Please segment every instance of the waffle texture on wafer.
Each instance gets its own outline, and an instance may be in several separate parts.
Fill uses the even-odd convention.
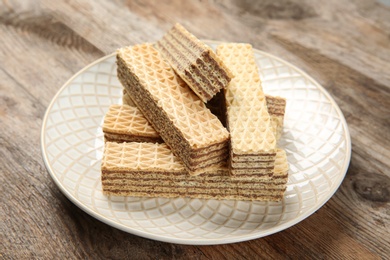
[[[143,115],[138,108],[132,106],[126,105],[119,105],[115,104],[110,106],[106,114],[104,119],[103,128],[104,136],[106,141],[115,141],[119,142],[128,141],[126,142],[134,141],[143,142],[141,141],[163,142],[160,136],[146,119]]]
[[[176,72],[204,102],[208,101],[217,93],[227,85],[233,76],[229,70],[215,54],[211,48],[198,39],[179,24],[176,24],[155,45],[162,55],[170,64]]]
[[[258,72],[258,68],[255,62],[254,55],[251,45],[245,44],[229,43],[231,44],[222,44],[217,47],[217,55],[229,68],[235,76],[225,90],[226,115],[227,126],[231,135],[229,164],[232,174],[242,174],[247,173],[254,174],[267,178],[272,176],[276,153],[276,140],[267,106],[266,99],[262,89],[261,81]]]
[[[246,200],[269,201],[278,201],[282,199],[286,187],[288,166],[285,154],[282,150],[277,150],[277,158],[275,166],[275,175],[270,180],[263,180],[249,176],[231,176],[225,167],[221,167],[212,172],[195,176],[188,175],[184,166],[181,161],[174,155],[166,144],[152,143],[143,143],[135,142],[125,143],[106,142],[102,162],[102,173],[101,177],[103,190],[104,194],[116,196],[155,197],[164,197],[169,198],[182,197],[210,199]]]
[[[167,145],[172,149],[173,153],[181,159],[188,172],[193,175],[208,171],[225,161],[228,147],[229,134],[218,119],[192,91],[187,85],[174,71],[155,48],[150,44],[142,44],[119,49],[117,53],[118,77],[124,87],[132,96],[132,100],[160,135]]]

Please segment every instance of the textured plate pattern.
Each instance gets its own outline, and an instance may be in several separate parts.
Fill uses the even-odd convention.
[[[100,179],[100,162],[103,150],[102,120],[110,104],[121,103],[122,88],[116,76],[115,55],[110,55],[99,60],[88,66],[74,76],[60,89],[47,110],[42,129],[42,150],[44,159],[50,174],[62,192],[78,206],[91,215],[112,226],[137,235],[163,241],[187,244],[217,244],[237,242],[261,237],[280,231],[297,223],[316,211],[332,196],[342,182],[349,164],[351,149],[350,137],[345,120],[337,105],[321,86],[300,70],[280,59],[256,50],[255,57],[259,66],[264,90],[267,94],[279,95],[287,99],[284,131],[279,145],[286,150],[290,167],[288,186],[284,199],[280,203],[205,200],[181,198],[177,199],[118,197],[107,197],[102,194]],[[217,42],[208,42],[213,48]]]

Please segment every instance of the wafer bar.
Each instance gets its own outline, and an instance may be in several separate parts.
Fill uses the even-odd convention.
[[[278,201],[282,199],[286,188],[288,165],[284,152],[281,150],[277,150],[278,155],[275,166],[275,176],[269,180],[262,180],[253,176],[230,176],[226,168],[222,167],[212,172],[195,176],[188,175],[184,166],[181,161],[174,155],[166,144],[150,143],[139,143],[135,142],[125,143],[106,142],[101,167],[102,171],[101,180],[102,180],[103,194],[117,196],[156,197],[163,197],[170,198],[183,197],[209,199],[247,200],[270,201]]]
[[[235,76],[225,90],[226,116],[227,128],[229,129],[231,138],[230,147],[229,166],[232,174],[239,174],[248,173],[257,175],[266,178],[272,177],[276,152],[276,140],[267,107],[265,96],[263,92],[260,78],[258,72],[258,68],[255,62],[253,51],[251,45],[247,44],[222,44],[217,47],[217,55],[229,68]]]
[[[217,93],[222,89],[227,86],[233,76],[229,70],[215,54],[211,48],[198,39],[179,24],[175,24],[172,29],[165,34],[162,39],[157,42],[155,46],[160,51],[162,55],[169,63],[175,71],[189,86],[200,98],[204,102],[208,101]]]
[[[121,105],[115,104],[110,106],[104,118],[103,126],[103,130],[105,141],[128,142],[163,142],[160,136],[150,124],[139,110],[139,109],[133,106],[125,105]]]

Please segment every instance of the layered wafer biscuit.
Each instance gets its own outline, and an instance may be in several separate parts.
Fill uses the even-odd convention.
[[[258,72],[258,68],[255,62],[253,51],[251,45],[247,44],[222,44],[217,47],[217,55],[229,68],[235,76],[225,90],[225,95],[227,126],[230,132],[231,139],[230,146],[229,166],[232,174],[242,174],[246,173],[254,174],[267,178],[271,176],[273,172],[276,153],[276,140],[267,106],[266,99],[262,89],[261,82]]]
[[[191,90],[184,81],[180,79],[170,66],[164,60],[158,51],[150,44],[143,44],[119,49],[117,53],[118,77],[122,84],[132,96],[132,100],[160,135],[167,145],[172,149],[173,153],[181,159],[187,171],[192,175],[208,171],[225,161],[228,147],[229,134],[218,119]]]
[[[219,58],[215,54],[211,48],[198,39],[179,24],[176,24],[155,45],[162,55],[169,63],[175,71],[204,102],[208,101],[217,93],[227,85],[233,76],[229,70]]]
[[[170,198],[183,197],[207,199],[249,200],[266,201],[278,201],[282,199],[286,186],[288,168],[286,158],[283,153],[280,153],[280,159],[275,166],[275,178],[268,180],[262,180],[253,176],[231,176],[226,168],[222,167],[212,172],[195,176],[188,175],[184,166],[181,161],[173,154],[167,145],[155,143],[137,143],[139,142],[124,143],[106,142],[101,167],[102,171],[101,180],[102,180],[103,194],[117,196],[154,197],[163,197]]]
[[[128,142],[163,142],[160,136],[150,124],[139,110],[138,108],[132,106],[126,105],[111,105],[108,110],[104,118],[103,130],[105,141]]]

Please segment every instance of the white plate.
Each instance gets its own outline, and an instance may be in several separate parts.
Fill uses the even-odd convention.
[[[155,198],[107,197],[103,195],[100,180],[100,165],[103,149],[102,120],[110,104],[121,103],[122,88],[116,76],[115,54],[102,58],[87,66],[65,83],[53,99],[46,112],[43,123],[41,135],[41,143],[44,161],[51,176],[63,193],[76,205],[92,216],[112,226],[130,233],[151,239],[182,244],[219,244],[243,241],[262,237],[286,229],[301,221],[319,209],[335,192],[345,176],[351,156],[351,142],[346,122],[337,104],[323,88],[309,76],[292,65],[272,55],[256,50],[255,57],[259,67],[265,93],[285,97],[287,101],[284,130],[280,146],[286,150],[290,167],[287,189],[283,201],[278,203],[206,200],[182,198],[175,199]],[[213,48],[219,43],[207,41]]]

